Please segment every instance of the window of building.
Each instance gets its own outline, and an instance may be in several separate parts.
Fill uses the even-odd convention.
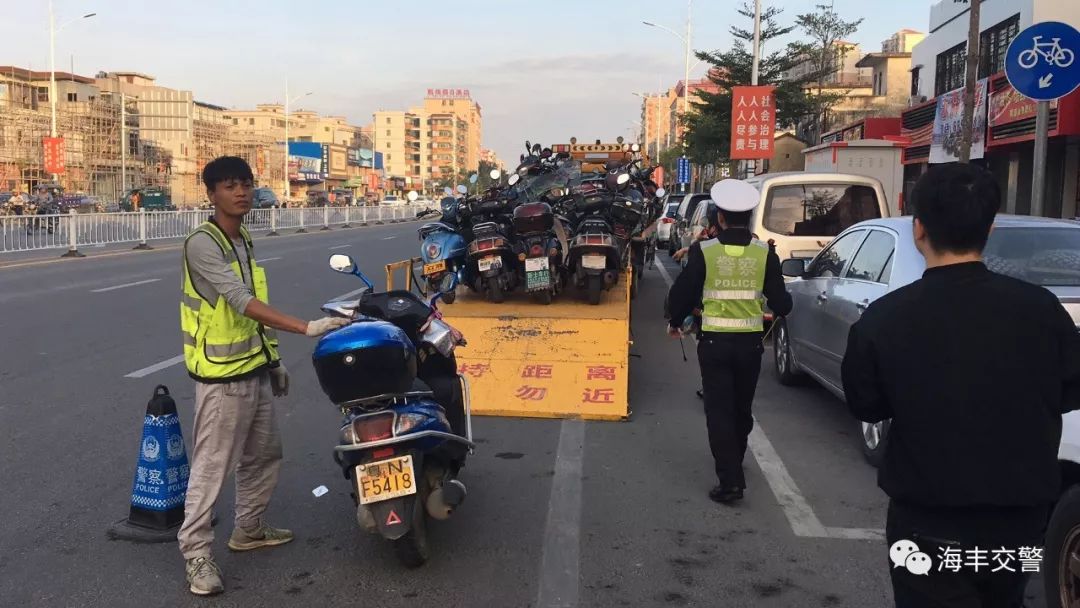
[[[980,42],[979,79],[984,78],[1004,70],[1005,55],[1009,45],[1019,32],[1019,23],[1020,15],[1018,14],[996,25],[981,33]]]
[[[957,89],[964,86],[965,74],[966,45],[965,41],[938,55],[936,62],[935,96]]]
[[[386,156],[386,160],[389,161],[393,158],[392,157],[390,153],[387,153]]]
[[[256,118],[249,118],[249,125],[254,126],[256,122],[255,119]]]
[[[388,129],[386,132],[386,134],[388,137],[391,136],[391,130]]]
[[[386,123],[389,124],[391,124],[391,118],[389,117],[386,118]]]
[[[67,94],[67,101],[70,102],[76,102],[77,100],[77,93],[70,92],[68,93]]]
[[[37,98],[39,102],[49,102],[49,91],[48,87],[38,87],[37,90]]]
[[[330,132],[330,128],[328,127],[324,127],[324,131],[326,132]]]
[[[911,96],[915,97],[920,95],[920,80],[921,66],[917,66],[911,69]]]

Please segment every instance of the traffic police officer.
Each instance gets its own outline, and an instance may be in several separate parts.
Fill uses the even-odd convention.
[[[693,244],[689,251],[687,265],[673,285],[669,295],[670,317],[669,334],[678,337],[683,320],[700,308],[698,356],[701,369],[708,434],[719,484],[708,494],[715,502],[730,503],[742,498],[745,486],[742,463],[753,422],[751,411],[763,354],[763,308],[765,299],[773,313],[783,316],[791,312],[792,300],[783,280],[780,261],[773,247],[754,238],[749,228],[753,210],[759,204],[760,194],[756,188],[740,180],[728,179],[715,184],[711,190],[712,202],[707,214],[712,232],[719,231],[718,236]]]

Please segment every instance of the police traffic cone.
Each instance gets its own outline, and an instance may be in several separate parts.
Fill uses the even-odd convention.
[[[111,526],[107,532],[108,539],[150,543],[176,541],[178,530],[184,519],[184,506],[190,469],[175,403],[166,386],[158,385],[147,405],[142,437],[133,486],[129,516]]]

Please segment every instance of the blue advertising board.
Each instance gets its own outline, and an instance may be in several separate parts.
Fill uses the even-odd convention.
[[[677,165],[677,183],[682,184],[688,184],[690,181],[690,161],[685,157],[679,157]]]

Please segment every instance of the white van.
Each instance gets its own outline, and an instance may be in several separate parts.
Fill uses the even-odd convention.
[[[774,240],[777,253],[781,260],[793,257],[811,259],[836,236],[849,227],[861,221],[890,216],[886,195],[879,181],[871,177],[844,174],[824,173],[789,172],[757,175],[746,180],[761,192],[761,200],[751,221],[751,231],[762,241]]]

